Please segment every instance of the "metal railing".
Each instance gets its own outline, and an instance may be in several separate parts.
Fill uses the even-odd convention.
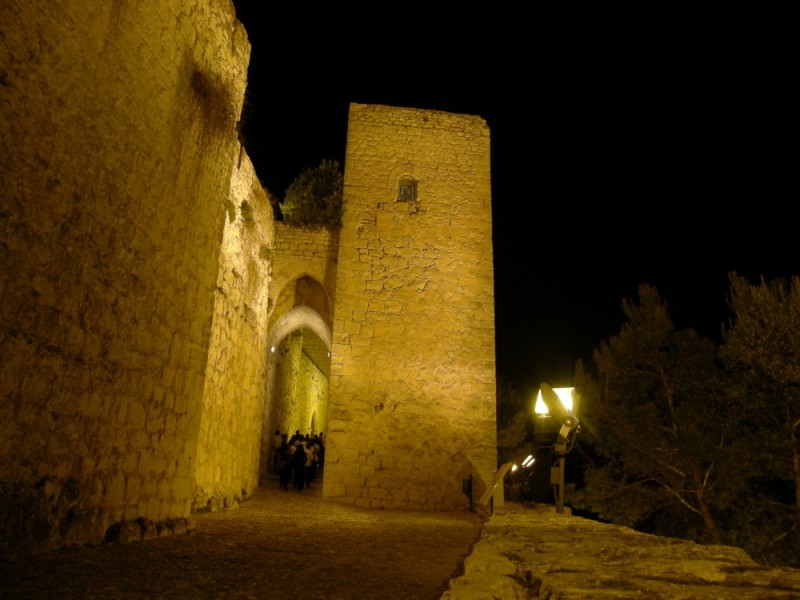
[[[485,505],[489,510],[489,515],[493,514],[495,509],[504,506],[504,487],[503,483],[506,475],[511,469],[513,465],[512,461],[502,465],[498,470],[486,490],[479,499],[479,503]]]

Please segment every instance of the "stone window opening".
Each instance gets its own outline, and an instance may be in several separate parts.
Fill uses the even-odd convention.
[[[398,182],[398,189],[397,202],[415,202],[417,199],[417,181],[413,178],[409,176],[402,176]]]

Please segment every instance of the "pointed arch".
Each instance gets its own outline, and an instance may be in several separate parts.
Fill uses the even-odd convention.
[[[305,305],[299,305],[278,318],[270,331],[269,335],[268,344],[269,348],[278,346],[287,335],[299,329],[307,328],[314,332],[323,342],[329,351],[331,351],[332,333],[330,328],[322,317],[313,309]]]

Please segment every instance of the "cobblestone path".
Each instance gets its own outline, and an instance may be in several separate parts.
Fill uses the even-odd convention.
[[[280,490],[276,479],[274,485],[260,488],[236,509],[193,515],[197,526],[190,534],[140,542],[87,546],[0,563],[0,599],[54,599],[65,600],[157,598],[180,599],[391,600],[439,600],[451,579],[463,573],[463,562],[480,537],[483,523],[475,513],[436,513],[361,509],[321,498],[321,481],[305,491]]]

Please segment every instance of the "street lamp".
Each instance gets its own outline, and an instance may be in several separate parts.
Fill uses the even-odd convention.
[[[564,513],[564,491],[565,459],[569,434],[579,426],[579,421],[572,412],[572,400],[574,388],[552,388],[546,383],[542,383],[537,398],[534,411],[542,417],[550,415],[559,423],[560,428],[556,442],[553,448],[556,456],[555,464],[551,469],[551,484],[556,487],[556,513]]]

